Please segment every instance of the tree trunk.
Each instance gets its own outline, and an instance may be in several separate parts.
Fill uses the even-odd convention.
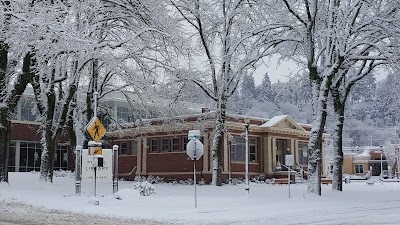
[[[43,148],[41,157],[40,176],[40,180],[52,182],[53,180],[54,159],[57,146],[57,140],[55,139],[51,136],[51,133],[45,132],[45,144],[42,144]]]
[[[3,182],[8,182],[8,170],[9,148],[10,138],[11,128],[11,123],[9,117],[9,108],[7,107],[0,107],[0,183]]]
[[[40,175],[40,179],[44,181],[48,181],[53,182],[53,176],[54,158],[57,145],[58,137],[57,132],[53,126],[55,109],[56,103],[56,97],[54,85],[54,81],[55,71],[52,71],[51,79],[48,80],[50,87],[46,94],[46,103],[45,112],[42,112],[42,115],[45,115],[45,120],[42,126],[42,144],[43,148],[41,160]]]
[[[310,140],[308,146],[308,179],[307,192],[316,194],[321,196],[321,184],[322,162],[322,148],[324,128],[325,126],[327,114],[326,107],[327,109],[327,99],[329,92],[329,87],[330,83],[325,77],[320,84],[320,80],[312,80],[311,83],[314,102],[313,103],[313,116],[314,122],[312,130],[311,129]]]
[[[223,164],[222,158],[223,156],[223,143],[225,128],[226,110],[227,98],[223,94],[219,100],[217,111],[213,142],[212,149],[212,166],[213,170],[212,177],[212,183],[213,185],[222,186],[223,176],[222,178]]]
[[[335,190],[342,191],[343,185],[343,180],[342,182],[343,174],[342,176],[343,170],[343,149],[342,145],[343,139],[342,139],[344,120],[344,103],[341,102],[339,87],[332,87],[331,94],[333,99],[334,107],[334,111],[336,123],[332,137],[333,137],[333,154],[334,158],[333,171],[333,176],[332,189]]]
[[[8,161],[9,153],[10,131],[11,126],[9,116],[9,109],[6,104],[7,86],[8,86],[6,74],[7,65],[8,57],[8,48],[7,44],[0,40],[0,100],[2,105],[0,105],[0,182],[8,182]]]

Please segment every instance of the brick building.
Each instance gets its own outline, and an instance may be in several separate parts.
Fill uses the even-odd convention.
[[[212,167],[212,158],[211,153],[212,133],[214,122],[214,113],[204,113],[195,115],[181,117],[175,121],[165,121],[157,119],[145,120],[142,126],[127,125],[123,130],[106,132],[110,143],[119,145],[119,173],[123,175],[130,174],[130,180],[136,175],[164,177],[166,179],[186,179],[193,177],[193,163],[186,153],[186,148],[188,131],[194,129],[201,130],[204,147],[204,156],[195,163],[199,175],[207,181],[211,181]],[[285,155],[290,154],[294,155],[296,164],[306,169],[308,162],[307,146],[311,129],[310,125],[296,123],[290,116],[284,115],[268,119],[251,117],[249,124],[249,176],[264,174],[268,177],[287,177],[287,169],[283,166],[285,162]],[[225,178],[244,177],[245,165],[245,116],[228,115],[226,121],[226,130],[223,143],[223,174]]]

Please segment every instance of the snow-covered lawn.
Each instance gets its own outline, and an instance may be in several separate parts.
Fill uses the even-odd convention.
[[[221,187],[206,185],[197,185],[198,203],[198,209],[194,208],[194,189],[192,185],[155,184],[156,194],[148,196],[141,196],[132,188],[133,182],[120,182],[119,187],[121,200],[117,199],[111,194],[104,195],[98,194],[100,203],[98,206],[89,203],[92,198],[92,186],[88,185],[84,186],[82,196],[74,196],[74,177],[55,177],[53,184],[39,182],[38,174],[32,173],[10,173],[10,186],[4,183],[0,184],[0,202],[19,202],[32,205],[37,208],[44,208],[64,210],[80,213],[95,214],[122,218],[151,219],[177,224],[283,224],[400,224],[400,183],[394,182],[381,184],[378,180],[374,186],[367,186],[365,182],[352,182],[344,185],[344,192],[331,191],[331,185],[323,185],[322,196],[318,196],[306,194],[306,184],[291,185],[291,199],[288,198],[288,185],[251,184],[249,196],[242,185],[225,185]],[[103,187],[100,186],[98,193],[103,193]],[[113,190],[110,185],[109,190]]]

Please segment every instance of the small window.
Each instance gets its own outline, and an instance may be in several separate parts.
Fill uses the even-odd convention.
[[[170,139],[162,139],[162,144],[161,151],[166,152],[168,152],[170,149]]]
[[[358,174],[363,174],[364,173],[363,169],[363,165],[355,165],[355,173]]]
[[[180,139],[178,138],[173,138],[172,141],[172,151],[179,151],[180,149]]]
[[[131,155],[137,155],[138,147],[138,142],[136,141],[132,141],[131,144]]]
[[[150,147],[150,152],[158,152],[159,145],[158,144],[158,139],[151,139],[150,144],[151,142]]]
[[[120,148],[121,155],[122,154],[127,154],[128,153],[127,144],[128,143],[121,143]]]
[[[256,147],[254,146],[249,146],[249,162],[256,162]]]
[[[183,149],[182,147],[183,151],[187,151],[187,147],[188,141],[189,143],[188,137],[184,137],[183,140]]]

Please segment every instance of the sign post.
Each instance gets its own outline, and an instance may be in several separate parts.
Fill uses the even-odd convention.
[[[81,180],[82,182],[81,175],[82,170],[81,163],[81,157],[82,147],[78,145],[77,147],[76,145],[76,156],[75,179],[75,195],[80,196],[81,194]]]
[[[88,134],[89,134],[93,141],[89,141],[88,143],[89,155],[93,155],[92,162],[94,173],[94,204],[99,206],[99,202],[96,198],[96,177],[97,167],[103,167],[103,160],[101,143],[99,142],[101,138],[105,135],[106,131],[105,127],[103,125],[97,116],[97,97],[98,93],[96,91],[94,94],[94,116],[86,126],[85,129]]]
[[[200,141],[201,136],[199,130],[190,130],[188,136],[189,141],[186,147],[187,147],[187,155],[193,160],[194,164],[194,180],[195,200],[195,208],[197,208],[197,202],[196,177],[196,160],[199,160],[202,156],[204,152],[204,147],[202,143]]]
[[[285,162],[288,168],[288,182],[289,196],[290,199],[290,181],[291,183],[290,174],[291,166],[295,165],[294,164],[294,155],[285,155]]]

